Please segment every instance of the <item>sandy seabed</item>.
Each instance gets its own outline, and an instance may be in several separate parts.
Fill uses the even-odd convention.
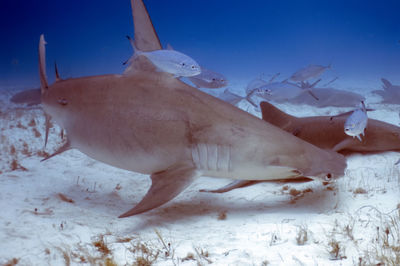
[[[172,201],[158,208],[143,214],[123,219],[116,218],[140,201],[150,185],[150,180],[147,176],[115,168],[93,160],[76,150],[69,151],[43,162],[44,156],[62,144],[61,131],[56,125],[51,129],[48,147],[43,152],[44,138],[44,116],[40,107],[20,107],[9,102],[9,92],[0,91],[0,217],[0,265],[146,265],[150,262],[160,265],[366,265],[381,263],[396,265],[400,260],[400,170],[396,163],[400,157],[398,152],[388,152],[377,154],[354,154],[348,157],[348,166],[345,176],[334,183],[325,185],[317,181],[305,183],[275,183],[267,182],[221,194],[199,193],[200,189],[213,189],[227,184],[231,180],[202,177]],[[398,106],[372,103],[368,106],[377,110],[368,114],[372,118],[399,125]],[[282,110],[297,115],[321,115],[334,114],[350,110],[342,108],[315,108],[308,106],[278,105]],[[243,104],[240,107],[260,117],[258,112]],[[367,102],[374,102],[372,95],[367,95]]]

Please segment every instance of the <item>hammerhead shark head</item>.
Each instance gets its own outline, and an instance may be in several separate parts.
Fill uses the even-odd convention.
[[[235,107],[184,83],[167,73],[156,71],[153,65],[144,57],[135,58],[123,74],[114,74],[65,79],[59,79],[51,85],[48,84],[45,68],[45,41],[42,34],[39,43],[39,64],[41,87],[41,99],[46,116],[47,133],[51,118],[55,120],[59,125],[67,131],[67,143],[49,157],[73,148],[78,149],[85,154],[97,160],[119,168],[151,175],[152,185],[142,200],[133,208],[119,217],[126,217],[145,212],[164,204],[176,196],[200,176],[264,180],[288,178],[295,178],[301,176],[324,179],[331,179],[343,176],[346,162],[343,156],[331,151],[325,151]],[[139,0],[131,0],[134,24],[135,46],[144,52],[162,48],[143,2]]]
[[[344,124],[349,114],[348,115],[326,116],[298,117],[292,116],[283,112],[268,102],[261,102],[260,106],[263,120],[280,128],[310,143],[323,149],[328,149],[342,153],[361,152],[373,152],[396,151],[400,151],[400,127],[374,119],[368,119],[368,125],[365,130],[365,136],[361,142],[353,137],[349,136],[344,133]],[[201,190],[202,192],[223,193],[238,188],[249,186],[261,182],[256,180],[238,180],[216,190]]]

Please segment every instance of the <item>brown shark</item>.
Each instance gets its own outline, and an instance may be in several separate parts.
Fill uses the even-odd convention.
[[[288,115],[271,104],[267,102],[261,102],[260,106],[263,120],[280,128],[292,134],[297,137],[323,149],[328,149],[342,153],[357,152],[372,152],[395,151],[400,150],[400,127],[374,119],[368,119],[368,125],[365,130],[365,135],[361,142],[357,139],[347,135],[344,132],[344,123],[349,115],[327,116],[299,117]],[[204,192],[223,193],[238,188],[252,185],[261,181],[237,180],[221,188],[214,190],[200,190]]]
[[[324,179],[342,176],[346,165],[345,157],[334,152],[323,150],[298,138],[235,107],[186,84],[166,73],[154,71],[154,67],[143,57],[133,60],[123,75],[115,74],[58,80],[52,85],[48,84],[45,69],[45,42],[42,34],[39,44],[39,64],[43,107],[49,120],[53,119],[67,131],[68,142],[54,154],[74,148],[97,160],[119,168],[151,175],[152,183],[151,187],[141,202],[119,217],[125,217],[141,213],[157,207],[172,199],[188,186],[199,176],[223,177],[227,178],[264,180],[290,178],[301,176]],[[132,5],[136,46],[143,51],[162,49],[146,10],[141,0],[131,0]]]

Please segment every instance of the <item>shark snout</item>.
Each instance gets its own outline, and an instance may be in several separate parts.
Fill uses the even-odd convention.
[[[321,157],[313,162],[314,177],[324,182],[328,182],[333,181],[343,176],[344,176],[347,165],[346,158],[342,155],[338,153],[331,151],[325,151],[329,153],[325,156]]]

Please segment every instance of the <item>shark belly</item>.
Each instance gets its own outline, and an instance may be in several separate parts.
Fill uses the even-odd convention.
[[[192,160],[197,170],[206,176],[238,179],[245,180],[271,180],[280,179],[283,177],[287,178],[298,177],[300,173],[295,168],[276,165],[272,165],[270,161],[261,161],[259,156],[256,154],[250,155],[246,153],[245,147],[240,147],[234,144],[230,145],[222,145],[210,143],[200,143],[192,146]],[[273,161],[273,156],[270,157]]]

